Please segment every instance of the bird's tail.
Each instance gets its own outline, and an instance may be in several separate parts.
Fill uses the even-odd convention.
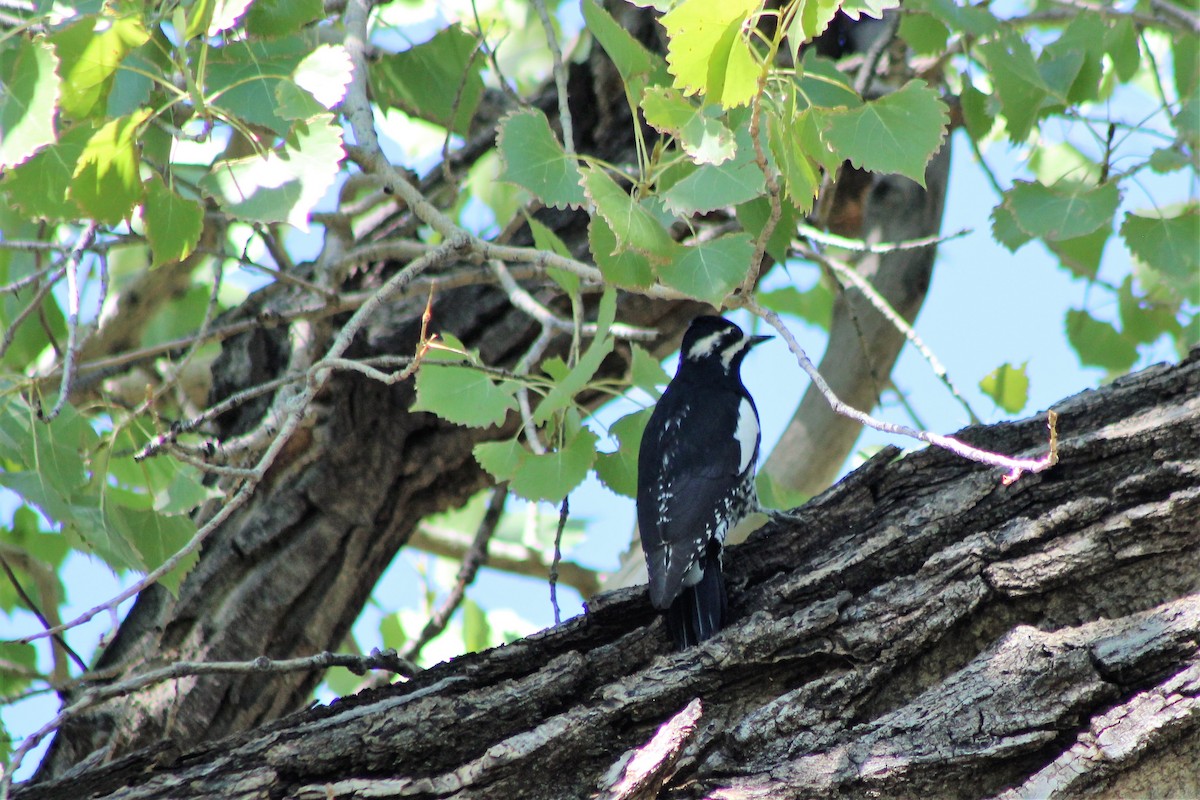
[[[672,603],[666,614],[667,625],[678,649],[682,650],[714,636],[724,625],[726,614],[726,591],[721,566],[721,545],[713,541],[700,559],[702,578],[694,586],[686,587]]]

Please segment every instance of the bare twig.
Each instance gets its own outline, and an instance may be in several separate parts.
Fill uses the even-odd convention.
[[[501,518],[508,495],[507,484],[501,484],[494,489],[485,514],[478,527],[470,546],[462,558],[455,584],[441,603],[433,612],[418,637],[406,643],[401,652],[401,656],[412,661],[416,660],[424,646],[442,633],[465,596],[466,590],[474,581],[479,569],[487,563],[489,543]]]
[[[573,158],[575,154],[572,116],[569,106],[567,88],[567,78],[560,46],[544,0],[532,0],[544,30],[548,44],[552,54],[552,69],[555,82],[564,150],[569,158]]]
[[[544,579],[550,566],[543,552],[523,544],[501,540],[493,540],[489,545],[488,560],[489,568],[531,578]],[[434,526],[422,521],[409,541],[409,546],[422,551],[452,559],[461,560],[470,549],[471,539],[458,531]],[[570,560],[560,562],[558,568],[559,582],[576,590],[585,599],[597,593],[601,587],[601,575],[595,571]]]
[[[873,429],[916,439],[940,447],[972,461],[1008,469],[1009,473],[1002,478],[1005,484],[1013,482],[1026,472],[1035,473],[1048,469],[1058,462],[1056,422],[1057,414],[1049,412],[1049,451],[1040,459],[1019,459],[975,448],[955,438],[883,421],[848,405],[838,398],[786,326],[775,312],[764,308],[751,298],[745,298],[742,306],[774,327],[779,333],[795,356],[800,367],[808,374],[814,385],[837,414],[847,417]]]
[[[67,322],[68,338],[59,395],[50,413],[39,416],[43,422],[50,423],[58,416],[69,397],[76,370],[76,363],[82,342],[79,332],[80,321],[79,316],[81,289],[78,273],[78,267],[88,246],[92,242],[100,224],[92,221],[81,233],[67,259],[66,270],[68,289],[68,315]]]
[[[563,498],[560,508],[558,523],[555,537],[553,558],[548,575],[551,601],[553,609],[555,625],[561,624],[561,614],[557,598],[558,568],[562,557],[561,546],[564,529],[569,516],[569,494]]]
[[[797,233],[804,238],[820,244],[837,247],[856,252],[879,254],[934,247],[942,243],[963,237],[973,233],[973,229],[963,229],[949,235],[934,235],[915,239],[892,242],[872,243],[863,240],[844,237],[825,231],[805,223],[799,223],[797,227]]]
[[[47,629],[53,626],[40,609],[39,605],[27,594],[5,556],[0,552],[0,564],[10,583],[28,610],[34,614],[43,627]],[[85,661],[71,648],[60,634],[55,634],[53,638],[54,643],[68,656],[72,659],[82,671],[86,671],[88,667]]]
[[[832,271],[845,288],[846,283],[851,284],[863,294],[875,309],[887,319],[917,350],[926,361],[935,374],[964,409],[972,423],[978,423],[980,419],[949,377],[948,371],[932,351],[919,336],[913,328],[868,281],[849,265],[833,257],[809,250],[804,253],[804,257],[823,265]]]

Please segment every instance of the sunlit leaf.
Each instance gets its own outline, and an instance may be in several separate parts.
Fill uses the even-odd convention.
[[[151,113],[147,108],[128,116],[112,120],[99,129],[89,140],[79,157],[68,193],[69,197],[94,219],[107,224],[115,224],[129,217],[134,207],[141,199],[143,188],[139,172],[140,158],[137,144],[138,130]]]
[[[78,119],[91,115],[107,96],[117,68],[128,53],[148,40],[149,35],[138,18],[130,16],[115,19],[106,15],[84,16],[77,22],[51,35],[48,40],[53,44],[59,60],[58,70],[62,80],[60,101],[60,109],[67,115]]]
[[[11,201],[29,217],[54,221],[78,218],[81,212],[79,207],[68,198],[68,191],[80,157],[95,131],[90,123],[85,122],[76,125],[62,133],[58,142],[40,150],[30,159],[5,173],[2,186]]]
[[[199,203],[179,196],[156,176],[146,183],[146,196],[142,214],[153,257],[153,267],[182,260],[191,253],[199,241],[203,227],[204,209]]]
[[[59,95],[60,80],[55,71],[58,62],[53,49],[42,36],[32,40],[18,35],[0,53],[0,168],[12,167],[27,159],[39,148],[55,141],[54,121],[55,105]]]
[[[758,10],[761,0],[685,0],[659,20],[669,37],[667,60],[671,74],[675,77],[674,85],[688,95],[701,94],[709,101],[731,108],[749,103],[755,94],[761,66],[745,29],[751,14]]]
[[[733,133],[719,118],[716,106],[697,106],[672,88],[653,86],[646,90],[643,100],[642,109],[648,123],[661,132],[674,136],[681,147],[696,163],[719,164],[734,157],[737,149]]]
[[[980,389],[1002,409],[1011,414],[1019,413],[1028,402],[1029,381],[1026,372],[1027,362],[1017,366],[1006,363],[998,367],[982,379],[979,384]]]

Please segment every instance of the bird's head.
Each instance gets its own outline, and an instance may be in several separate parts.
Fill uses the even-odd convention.
[[[685,333],[681,349],[682,358],[681,365],[718,366],[726,373],[736,373],[749,349],[773,337],[760,335],[746,336],[739,326],[719,316],[701,316],[694,319]]]

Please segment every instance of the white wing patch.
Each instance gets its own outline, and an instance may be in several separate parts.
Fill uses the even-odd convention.
[[[759,443],[760,431],[758,418],[754,408],[750,401],[743,398],[740,403],[738,419],[735,435],[740,447],[740,455],[739,474],[745,473],[752,464]]]

